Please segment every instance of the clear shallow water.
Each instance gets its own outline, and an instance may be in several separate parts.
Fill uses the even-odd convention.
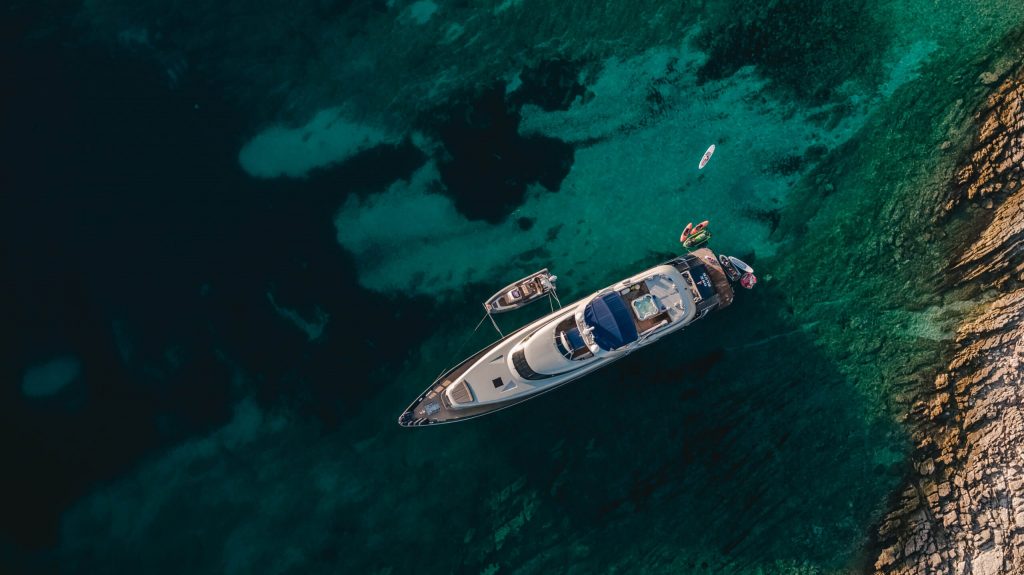
[[[79,25],[21,8],[25,32],[13,71],[20,81],[5,142],[15,167],[5,243],[15,282],[17,345],[6,351],[4,419],[17,472],[4,479],[14,518],[4,524],[11,560],[72,571],[535,572],[831,573],[858,567],[872,523],[904,471],[900,392],[934,366],[958,309],[918,280],[943,257],[943,239],[923,240],[933,193],[946,180],[981,86],[975,78],[1010,53],[1005,38],[1020,24],[1020,8],[865,3],[834,11],[793,2],[766,9],[735,2],[727,8],[623,4],[595,14],[575,4],[504,3],[485,9],[433,4],[270,5],[261,10],[93,1],[64,9]],[[752,261],[765,281],[721,314],[558,393],[474,423],[410,432],[393,425],[398,412],[448,363],[477,319],[476,306],[499,285],[546,264],[562,277],[562,298],[570,301],[672,252],[682,224],[710,217],[717,248]],[[695,171],[701,152],[713,141],[719,149],[706,170]],[[39,384],[41,366],[76,366]],[[885,233],[863,234],[864,222],[879,222]]]

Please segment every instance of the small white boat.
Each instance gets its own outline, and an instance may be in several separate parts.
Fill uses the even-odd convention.
[[[702,157],[699,164],[698,169],[703,169],[707,164],[711,158],[715,150],[716,147],[713,143],[706,151]]]
[[[484,307],[489,314],[505,312],[520,308],[541,298],[554,291],[557,277],[549,273],[548,269],[544,268],[501,289],[484,303]]]

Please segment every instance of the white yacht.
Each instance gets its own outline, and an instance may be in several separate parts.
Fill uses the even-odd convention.
[[[701,248],[630,277],[551,313],[501,338],[444,373],[403,412],[397,423],[406,427],[427,426],[466,420],[501,410],[562,386],[683,328],[713,311],[728,306],[733,300],[732,283],[741,280],[744,287],[751,287],[756,280],[749,266],[734,257],[717,256],[708,248]]]

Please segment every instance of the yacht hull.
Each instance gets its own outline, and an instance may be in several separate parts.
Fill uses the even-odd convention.
[[[549,314],[499,339],[443,373],[406,408],[398,419],[399,425],[405,427],[424,427],[469,420],[505,409],[559,388],[686,326],[713,311],[731,304],[733,292],[716,256],[709,250],[703,249],[674,259],[596,293],[628,287],[649,271],[676,270],[681,273],[699,268],[710,272],[716,288],[716,294],[699,305],[690,300],[687,319],[671,323],[660,331],[657,324],[628,347],[604,351],[572,370],[564,372],[531,373],[527,365],[525,373],[517,361],[525,361],[521,352],[535,334],[549,336],[551,326],[583,314],[583,310],[596,295],[590,296]],[[690,287],[696,295],[696,288],[690,281]],[[506,400],[500,397],[506,393],[510,394]]]

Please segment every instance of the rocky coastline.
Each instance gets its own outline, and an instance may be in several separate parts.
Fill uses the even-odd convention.
[[[946,273],[953,290],[961,290],[980,304],[956,332],[950,363],[934,378],[934,386],[915,397],[908,418],[913,443],[913,468],[874,535],[878,551],[870,571],[878,575],[1001,575],[1024,574],[1024,202],[1022,164],[1024,160],[1024,67],[983,73],[978,81],[993,89],[975,116],[978,131],[953,182],[944,210],[948,218],[962,213],[965,208],[985,214],[975,239],[951,263]]]

